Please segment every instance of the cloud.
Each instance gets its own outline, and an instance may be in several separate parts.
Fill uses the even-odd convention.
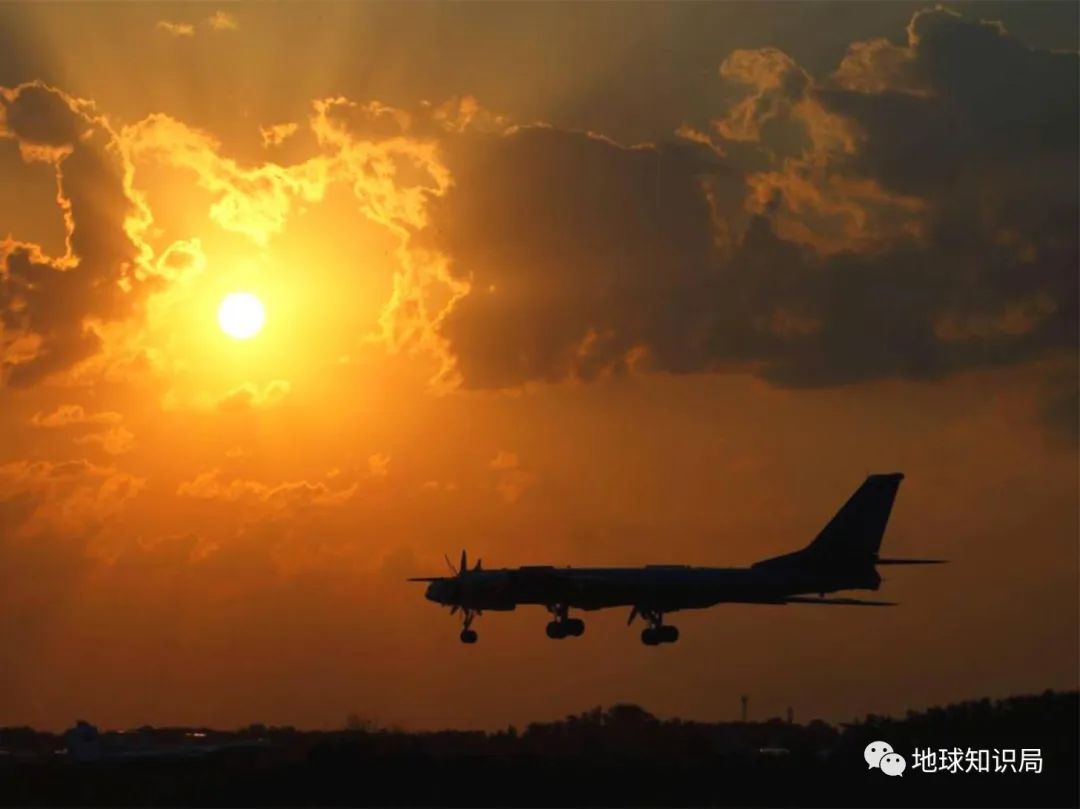
[[[275,408],[283,405],[291,395],[292,385],[288,380],[276,379],[262,384],[247,382],[232,388],[223,393],[200,390],[192,392],[185,392],[175,386],[166,391],[161,400],[162,408],[169,411],[189,409],[199,411],[215,411],[221,413],[240,413]]]
[[[263,126],[259,130],[264,146],[268,148],[279,146],[286,140],[294,135],[299,129],[299,125],[294,122]]]
[[[203,272],[206,268],[207,260],[203,250],[201,241],[198,237],[185,240],[177,240],[168,245],[157,258],[155,265],[158,276],[172,284],[185,283]]]
[[[443,358],[442,379],[469,389],[504,389],[641,369],[674,373],[749,371],[781,386],[820,387],[884,378],[930,379],[971,368],[1022,362],[1075,348],[1077,341],[1076,54],[1030,50],[1001,28],[937,10],[914,15],[905,47],[855,42],[834,75],[816,78],[778,49],[736,51],[721,63],[719,79],[734,88],[734,102],[719,110],[709,127],[687,126],[668,142],[627,145],[596,134],[538,125],[517,126],[470,103],[404,110],[334,98],[317,103],[313,124],[322,145],[340,150],[336,164],[358,171],[359,156],[379,155],[393,184],[381,195],[377,181],[356,183],[374,219],[402,229],[402,269],[383,320],[391,347],[423,346]]]
[[[82,435],[75,438],[74,443],[81,445],[96,445],[103,451],[111,455],[121,455],[131,451],[134,445],[134,433],[120,425],[122,418],[120,414],[112,411],[88,412],[79,404],[62,404],[50,413],[37,412],[31,417],[30,424],[36,428],[53,430],[64,428],[106,425],[107,429]]]
[[[487,466],[497,474],[495,488],[505,503],[511,504],[517,501],[536,481],[536,474],[523,468],[516,453],[500,450]]]
[[[165,32],[175,37],[193,37],[195,32],[194,24],[161,20],[156,23],[157,29]]]
[[[80,404],[62,404],[49,413],[38,412],[32,416],[30,422],[34,427],[52,429],[74,425],[116,425],[122,421],[122,417],[119,413],[108,411],[88,413]]]
[[[987,216],[1019,215],[1008,206],[997,209],[1003,195],[1028,198],[1045,181],[1041,208],[1056,217],[1064,190],[1072,186],[1050,175],[1076,161],[1077,122],[1075,112],[1078,85],[1076,53],[1041,51],[1029,48],[996,23],[967,21],[953,12],[940,8],[916,13],[908,27],[908,45],[901,47],[877,44],[877,48],[898,54],[887,62],[906,65],[902,76],[873,59],[852,64],[850,52],[837,74],[841,88],[820,90],[819,97],[827,107],[853,121],[862,131],[862,147],[853,159],[853,167],[882,181],[889,188],[918,195],[945,194],[949,202],[965,202],[963,213]],[[973,185],[986,172],[983,188],[991,197],[982,209],[971,210]],[[983,227],[1005,224],[986,220],[976,223]]]
[[[134,433],[122,427],[116,427],[100,432],[86,434],[75,439],[76,444],[98,445],[105,453],[112,455],[121,455],[130,452],[134,446]]]
[[[201,500],[212,500],[224,502],[259,503],[267,505],[278,512],[315,507],[331,507],[343,504],[354,496],[358,487],[356,483],[342,488],[331,488],[322,482],[310,482],[306,480],[288,481],[273,485],[254,480],[237,478],[224,480],[219,469],[201,473],[191,480],[182,482],[177,489],[177,496]]]
[[[828,386],[881,378],[935,378],[973,367],[1017,363],[1076,348],[1077,337],[1076,54],[1029,49],[1001,28],[938,9],[914,14],[903,45],[881,39],[853,43],[832,74],[816,76],[776,48],[737,50],[721,61],[715,79],[726,91],[711,120],[688,122],[665,141],[623,144],[597,133],[510,121],[468,97],[399,109],[374,100],[317,99],[307,122],[318,152],[299,164],[243,164],[225,155],[217,138],[165,115],[152,115],[114,134],[87,103],[38,85],[5,92],[5,136],[18,138],[27,159],[47,161],[61,172],[61,207],[69,224],[69,254],[51,259],[33,247],[9,242],[4,255],[4,362],[12,384],[29,384],[100,350],[100,321],[131,314],[140,276],[168,283],[206,263],[190,239],[146,266],[138,234],[149,217],[123,180],[125,167],[162,164],[183,170],[213,197],[209,216],[221,227],[267,246],[301,205],[321,199],[334,182],[352,188],[361,214],[396,234],[398,270],[379,325],[388,349],[430,351],[440,360],[439,385],[496,390],[639,371],[674,373],[750,372],[781,386]],[[80,177],[76,157],[95,155],[113,205],[91,206],[69,189]],[[224,409],[270,406],[288,392],[248,385],[220,398]],[[79,222],[96,215],[101,248],[90,256]],[[261,130],[268,146],[296,133],[298,124],[281,124]],[[26,275],[38,275],[74,290],[47,294]]]
[[[214,32],[224,32],[239,30],[239,23],[236,15],[220,10],[205,18],[205,25]],[[195,23],[161,20],[156,23],[157,29],[177,38],[193,38],[196,33]]]
[[[261,386],[251,383],[246,383],[231,390],[218,399],[216,403],[216,408],[221,411],[232,412],[254,409],[263,409],[281,405],[291,392],[291,384],[286,380],[273,380]]]
[[[210,28],[215,31],[233,31],[239,28],[237,17],[233,14],[219,10],[208,17],[206,21]]]
[[[221,228],[244,235],[260,246],[265,244],[284,227],[296,201],[313,202],[322,199],[328,181],[326,160],[318,156],[302,163],[286,167],[271,162],[249,168],[242,166],[235,160],[221,155],[221,144],[215,137],[164,114],[152,114],[137,123],[124,127],[119,135],[125,154],[136,164],[164,165],[190,172],[197,184],[216,198],[209,210],[210,218]]]
[[[453,481],[441,481],[433,479],[424,481],[421,485],[421,490],[427,492],[442,492],[451,493],[458,490],[458,484]]]
[[[59,462],[21,460],[0,465],[0,502],[21,502],[19,531],[25,535],[45,530],[62,534],[90,535],[123,510],[127,503],[141,491],[145,484],[144,480],[109,466],[99,466],[85,460],[74,460]]]
[[[749,94],[729,109],[723,117],[714,121],[714,128],[728,141],[761,141],[764,129],[774,124],[787,124],[799,106],[808,102],[807,88],[813,83],[811,77],[786,54],[775,48],[764,48],[757,50],[735,50],[720,65],[719,74],[722,78],[751,89]],[[779,139],[795,137],[800,139],[808,133],[800,131],[793,133],[771,133]]]
[[[371,477],[381,479],[388,478],[391,456],[385,453],[376,453],[369,456],[367,461],[369,473]]]
[[[144,573],[174,573],[186,566],[198,564],[205,561],[221,548],[218,544],[198,534],[191,532],[179,532],[161,535],[140,536],[134,541],[118,549],[108,561],[113,569],[134,570]]]
[[[469,287],[440,317],[436,329],[453,356],[455,373],[467,388],[498,388],[573,377],[589,380],[604,372],[625,370],[649,333],[673,324],[684,292],[708,284],[719,259],[705,183],[724,171],[713,152],[696,144],[625,147],[598,136],[543,127],[519,127],[500,134],[464,134],[446,146],[445,158],[454,180],[446,195],[430,200],[431,225],[420,234],[420,243],[445,255],[450,277]]]
[[[28,387],[98,353],[102,324],[129,316],[146,279],[140,268],[147,252],[139,236],[150,216],[130,187],[127,167],[117,148],[116,135],[89,101],[74,98],[42,83],[34,82],[0,90],[0,137],[17,141],[24,160],[45,163],[55,169],[57,188],[56,202],[63,217],[66,235],[64,256],[47,256],[40,246],[10,238],[0,241],[0,368],[4,383],[13,387]]]

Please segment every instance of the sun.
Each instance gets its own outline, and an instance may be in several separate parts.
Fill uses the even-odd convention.
[[[234,339],[243,340],[253,338],[262,328],[265,321],[265,310],[261,301],[253,294],[246,292],[234,292],[226,296],[222,301],[218,310],[218,322],[223,332]]]

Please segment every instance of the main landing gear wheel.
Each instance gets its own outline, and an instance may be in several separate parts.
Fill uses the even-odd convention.
[[[552,639],[563,639],[567,637],[579,637],[584,633],[585,625],[583,620],[567,617],[567,606],[557,605],[548,608],[556,618],[546,625],[546,635]]]
[[[549,622],[546,627],[546,633],[549,638],[554,639],[563,639],[567,637],[579,637],[584,633],[585,627],[584,621],[577,619],[568,619],[564,620],[557,620]]]
[[[628,623],[632,622],[637,615],[641,615],[649,622],[649,626],[642,631],[641,636],[642,643],[649,646],[654,646],[666,643],[675,643],[679,637],[679,631],[677,627],[662,624],[663,614],[657,611],[640,609],[636,607],[631,612]]]
[[[478,639],[478,635],[476,631],[471,629],[464,629],[460,634],[460,639],[462,643],[468,644],[472,644],[476,643]]]
[[[666,643],[675,643],[679,637],[679,632],[677,627],[669,625],[662,625],[655,627],[649,627],[643,630],[641,634],[641,640],[646,645],[653,646]]]

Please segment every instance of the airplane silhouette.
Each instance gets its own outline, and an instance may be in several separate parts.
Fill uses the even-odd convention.
[[[881,607],[896,603],[843,597],[825,599],[825,594],[843,590],[878,590],[881,582],[876,565],[940,564],[946,560],[882,558],[877,554],[903,474],[871,474],[810,544],[801,550],[760,561],[747,568],[715,568],[680,565],[647,565],[641,568],[558,568],[551,566],[525,566],[513,569],[483,569],[480,559],[470,570],[464,549],[457,569],[447,560],[453,576],[409,578],[427,583],[426,598],[462,614],[461,642],[473,645],[479,636],[470,626],[484,610],[509,611],[520,605],[542,605],[554,616],[546,626],[549,639],[582,636],[585,622],[568,616],[569,608],[591,610],[630,606],[628,626],[640,615],[649,625],[641,632],[642,643],[651,646],[678,641],[678,627],[663,623],[664,614],[680,610],[706,608],[722,603],[851,605]]]

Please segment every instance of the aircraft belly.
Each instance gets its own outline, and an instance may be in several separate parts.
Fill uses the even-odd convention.
[[[735,569],[719,569],[699,568],[651,569],[647,568],[622,572],[579,583],[578,591],[566,600],[570,605],[583,609],[596,609],[619,606],[635,606],[663,611],[704,608],[726,601],[737,601],[753,595],[749,590],[746,571]]]
[[[833,582],[820,581],[817,575],[810,582],[805,571],[789,568],[700,568],[671,566],[665,567],[622,569],[546,569],[515,571],[497,597],[484,606],[488,609],[513,609],[513,605],[549,605],[562,604],[574,609],[593,610],[616,607],[638,607],[668,612],[677,610],[706,608],[723,603],[778,603],[792,594],[834,590]]]

